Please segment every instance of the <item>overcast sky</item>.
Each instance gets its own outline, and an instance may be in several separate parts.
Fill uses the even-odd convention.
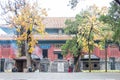
[[[48,11],[48,16],[50,16],[55,17],[53,16],[57,17],[55,16],[60,17],[68,17],[72,16],[73,17],[80,12],[81,9],[84,9],[89,6],[95,4],[100,7],[105,6],[109,6],[107,7],[111,6],[108,4],[113,0],[78,0],[80,1],[76,8],[73,10],[69,7],[71,6],[66,6],[68,5],[70,0],[38,0],[41,7],[43,7],[47,9],[48,10],[47,13]]]
[[[80,12],[81,9],[84,9],[89,6],[95,4],[99,7],[105,6],[109,7],[111,5],[109,3],[114,0],[78,0],[80,1],[76,8],[75,9],[71,9],[70,6],[66,6],[68,5],[70,0],[30,0],[33,1],[37,1],[40,6],[40,7],[45,8],[46,8],[48,15],[48,17],[73,17]],[[4,24],[4,22],[5,21],[1,20],[3,17],[4,16],[0,16],[0,20],[0,24]]]

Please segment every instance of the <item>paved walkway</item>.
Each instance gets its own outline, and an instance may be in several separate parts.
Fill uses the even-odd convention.
[[[120,80],[120,73],[0,73],[0,80]]]

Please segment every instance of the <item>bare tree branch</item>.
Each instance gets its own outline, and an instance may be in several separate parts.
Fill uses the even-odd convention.
[[[13,13],[11,14],[17,17],[18,14],[20,9],[22,9],[24,6],[25,8],[26,2],[25,0],[16,0],[10,1],[12,0],[8,0],[4,2],[4,3],[0,1],[0,7],[2,10],[1,15],[4,16],[10,16],[10,13]],[[7,24],[14,24],[10,22],[13,22],[9,19],[11,19],[11,17],[6,17],[8,18],[3,20],[5,20]]]

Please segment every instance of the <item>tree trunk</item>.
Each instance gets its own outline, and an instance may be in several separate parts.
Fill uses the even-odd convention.
[[[90,30],[88,38],[88,48],[89,52],[88,50],[89,58],[89,71],[90,73],[92,68],[91,67],[91,58],[90,47],[90,43],[91,37],[91,33],[93,29],[93,25],[92,23]]]
[[[74,66],[75,64],[74,71],[76,72],[80,72],[80,65],[79,60],[79,56],[75,56],[77,57],[74,57]]]
[[[27,64],[27,68],[28,70],[31,66],[32,67],[31,59],[31,55],[28,51],[28,44],[26,40],[25,41],[25,46],[26,56]]]
[[[26,56],[26,49],[25,51],[26,47],[26,43],[25,45],[26,41],[24,40],[20,40],[21,44],[20,42],[19,45],[18,45],[20,49],[20,56]],[[24,27],[20,26],[20,32],[17,32],[17,37],[19,38],[22,34],[23,36],[24,31],[25,33]],[[16,26],[16,28],[17,28],[17,27]]]
[[[20,48],[21,56],[26,56],[26,52],[25,49],[26,45],[24,40],[22,41],[21,42],[20,46],[21,50]]]

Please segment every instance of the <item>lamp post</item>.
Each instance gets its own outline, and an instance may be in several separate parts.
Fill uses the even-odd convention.
[[[107,72],[107,46],[108,48],[107,40],[105,40],[105,72]]]
[[[89,72],[91,72],[92,68],[91,62],[91,58],[90,47],[89,42],[88,45],[89,53],[88,51],[89,55],[89,61],[88,59],[89,63],[88,62],[89,65]],[[98,44],[100,41],[101,40],[93,40],[95,41],[93,42]]]
[[[105,72],[107,72],[107,59],[108,55],[107,50],[109,43],[113,43],[112,42],[111,40],[105,40]],[[95,40],[94,42],[98,44],[100,41],[101,40]]]
[[[107,49],[109,44],[114,43],[110,40],[105,40],[105,72],[107,72],[107,60],[108,56]]]
[[[91,62],[91,55],[90,50],[90,46],[88,45],[89,50],[88,54],[89,52],[89,64],[88,62],[89,66],[89,71],[90,73],[92,69]]]

